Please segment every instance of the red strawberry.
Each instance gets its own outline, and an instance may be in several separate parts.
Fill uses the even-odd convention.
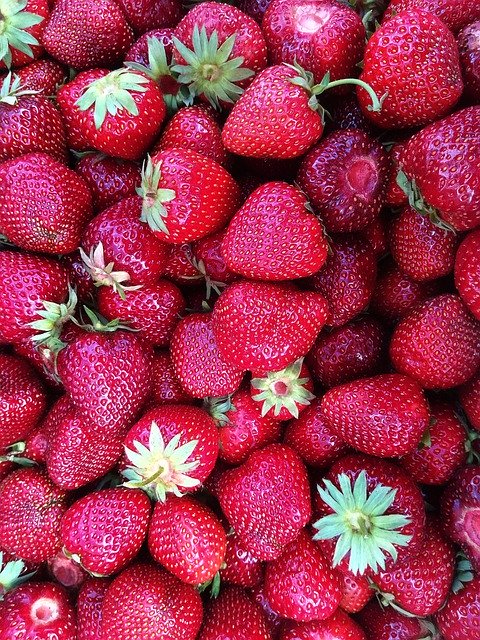
[[[459,297],[452,294],[444,294],[435,297],[418,306],[397,325],[390,344],[390,354],[393,365],[399,372],[409,375],[427,389],[444,389],[459,385],[470,379],[480,367],[480,351],[478,347],[480,339],[480,324],[471,316]]]
[[[149,411],[130,429],[125,439],[126,456],[122,463],[122,473],[127,479],[126,486],[143,488],[152,499],[165,501],[168,492],[180,497],[183,493],[198,489],[214,468],[218,453],[218,437],[215,424],[210,416],[200,408],[184,405],[166,405]]]
[[[382,326],[375,318],[368,316],[363,316],[344,325],[333,329],[328,333],[321,333],[307,356],[307,363],[315,380],[325,387],[332,387],[358,378],[377,373],[382,363],[384,350],[385,332]]]
[[[129,23],[137,34],[144,33],[150,29],[157,28],[173,27],[179,21],[182,11],[182,4],[176,0],[116,0],[117,4],[121,7],[127,18]]]
[[[386,21],[393,17],[401,11],[408,9],[418,9],[432,13],[440,18],[452,31],[456,32],[461,28],[476,19],[480,17],[480,8],[476,0],[457,0],[455,3],[450,0],[390,0],[382,21]]]
[[[156,351],[151,366],[152,383],[151,398],[153,405],[187,403],[191,398],[183,389],[176,375],[170,355],[167,351]]]
[[[57,0],[44,31],[42,41],[48,53],[61,62],[77,69],[84,69],[94,67],[110,67],[120,62],[133,41],[133,33],[117,3],[111,0]],[[109,28],[105,29],[107,23]]]
[[[83,260],[82,261],[80,250],[61,257],[61,263],[67,268],[71,287],[75,290],[78,299],[85,303],[92,304],[95,299],[95,286]]]
[[[435,615],[435,620],[442,635],[445,640],[478,640],[480,637],[479,627],[480,609],[480,576],[476,576],[457,593],[452,593],[448,599],[444,607]]]
[[[329,638],[336,640],[366,640],[366,636],[360,627],[347,615],[339,608],[328,620],[322,621],[315,621],[307,623],[288,623],[281,634],[279,640],[329,640]]]
[[[357,613],[362,610],[373,596],[373,592],[371,588],[370,583],[365,576],[355,575],[339,566],[339,573],[341,581],[342,598],[340,604],[340,608],[349,613]]]
[[[232,271],[251,279],[272,280],[290,280],[311,275],[322,267],[327,257],[327,245],[321,223],[310,210],[308,202],[304,195],[297,188],[282,182],[269,182],[261,186],[252,193],[230,222],[222,244],[222,251],[227,267]]]
[[[21,634],[25,640],[77,640],[75,611],[69,600],[66,592],[58,585],[50,582],[39,583],[31,582],[17,588],[6,596],[4,601],[0,603],[0,617],[2,621],[0,628],[0,640],[11,640]]]
[[[46,396],[41,382],[35,372],[25,361],[7,354],[0,354],[0,448],[3,448],[25,438],[34,428],[44,413],[46,406]]]
[[[125,56],[124,63],[127,67],[131,63],[138,64],[152,72],[153,70],[149,65],[149,61],[152,41],[156,40],[163,46],[165,55],[171,58],[173,50],[173,42],[172,38],[174,32],[173,28],[150,28],[147,32],[143,33],[134,43]],[[121,2],[126,0],[117,0]]]
[[[260,584],[250,590],[250,592],[255,602],[260,606],[266,621],[271,637],[277,640],[280,632],[283,627],[284,620],[275,612],[273,610],[267,600],[264,592],[264,588],[263,584]]]
[[[386,192],[386,204],[394,207],[407,204],[408,200],[407,196],[397,183],[397,177],[400,167],[400,159],[404,149],[408,141],[408,136],[405,140],[405,134],[403,131],[399,138],[395,140],[389,151],[390,163],[390,169],[388,182]]]
[[[480,230],[475,230],[468,235],[463,241],[458,249],[455,259],[455,285],[463,301],[473,315],[480,321]]]
[[[165,273],[168,278],[186,287],[193,287],[201,283],[204,277],[195,264],[195,259],[193,253],[193,248],[191,243],[183,243],[178,245],[171,245]]]
[[[165,503],[157,502],[154,509],[148,533],[148,545],[152,557],[175,576],[187,584],[200,585],[213,579],[219,570],[225,556],[226,540],[225,532],[220,522],[210,509],[188,496],[178,497],[173,495],[168,497]]]
[[[290,63],[297,63],[312,73],[316,82],[320,82],[328,71],[333,80],[352,76],[356,70],[354,65],[361,60],[365,41],[365,29],[360,18],[353,9],[331,0],[316,0],[312,2],[304,0],[274,0],[269,4],[262,23],[262,27],[268,47],[270,64]]]
[[[324,295],[328,301],[330,312],[328,324],[334,327],[341,326],[356,317],[368,304],[373,294],[377,272],[376,257],[370,244],[359,236],[343,234],[334,238],[331,244],[331,251],[323,268],[310,279],[314,290]]]
[[[331,123],[327,122],[325,124],[327,130],[346,129],[358,129],[370,134],[374,133],[374,128],[370,122],[366,119],[359,105],[355,91],[344,96],[335,96],[335,100],[328,106],[328,110],[331,116]]]
[[[192,150],[183,148],[171,148],[153,155],[144,168],[142,186],[138,192],[143,198],[143,204],[141,220],[147,223],[157,237],[166,242],[178,244],[198,239],[224,227],[235,211],[239,196],[238,186],[228,172],[214,161]],[[185,191],[184,184],[189,184],[189,190]]]
[[[20,67],[25,65],[33,59],[40,58],[43,52],[43,48],[39,41],[42,36],[49,13],[49,6],[47,0],[18,0],[14,2],[7,2],[2,5],[2,26],[0,61],[0,68]]]
[[[23,67],[14,71],[20,80],[21,87],[26,90],[39,92],[39,94],[47,97],[55,95],[59,86],[63,84],[67,77],[67,72],[64,66],[57,62],[48,58],[44,58],[30,63]]]
[[[92,198],[86,183],[75,172],[45,153],[29,153],[0,164],[0,180],[3,186],[0,201],[0,227],[9,240],[23,249],[36,252],[53,253],[70,253],[78,247],[83,228],[92,215]]]
[[[222,244],[226,234],[226,230],[222,230],[200,239],[192,244],[193,257],[192,261],[196,266],[200,273],[205,277],[207,292],[207,300],[211,289],[222,289],[224,285],[229,284],[239,278],[236,274],[231,271],[226,264],[222,251]]]
[[[477,20],[466,26],[462,29],[458,35],[457,42],[459,47],[460,57],[465,87],[465,93],[471,101],[477,104],[480,100],[480,48],[478,44],[480,33],[480,11],[478,11]]]
[[[143,74],[124,68],[110,72],[103,69],[95,69],[83,72],[59,90],[57,97],[64,119],[71,145],[77,149],[92,147],[109,155],[128,160],[139,160],[158,134],[165,116],[166,110],[162,94],[156,83]],[[90,4],[92,0],[84,0]]]
[[[410,204],[420,212],[445,222],[458,230],[467,230],[480,224],[480,170],[474,159],[480,152],[480,140],[478,134],[480,123],[480,106],[461,110],[423,129],[409,140],[400,158],[400,164],[408,179],[400,181],[408,195]],[[455,163],[451,163],[452,153],[455,157]]]
[[[297,177],[298,182],[308,196],[312,205],[319,214],[328,232],[344,232],[361,230],[377,217],[384,202],[386,181],[388,168],[388,157],[382,146],[365,132],[357,130],[344,130],[334,132],[321,141],[318,145],[311,150],[302,162]]]
[[[459,393],[462,406],[472,426],[478,431],[480,431],[480,373],[478,373],[465,385],[460,388]]]
[[[200,597],[193,587],[185,584],[164,570],[147,564],[133,564],[114,579],[107,592],[102,607],[102,640],[130,640],[141,631],[141,640],[195,640],[202,621],[202,606]]]
[[[217,599],[211,601],[209,606],[205,613],[203,625],[197,640],[217,640],[221,638],[229,638],[229,640],[271,640],[265,617],[259,605],[250,598],[245,591],[237,587],[230,586],[225,588]]]
[[[368,640],[389,640],[396,638],[403,640],[422,640],[432,638],[432,632],[431,625],[428,621],[415,617],[407,617],[391,607],[382,608],[377,601],[373,600],[360,612],[358,620],[368,635]]]
[[[373,34],[366,47],[361,80],[369,84],[379,96],[384,96],[380,113],[368,110],[371,98],[362,88],[358,88],[357,93],[363,111],[376,125],[388,128],[411,127],[428,123],[448,113],[462,94],[463,87],[458,50],[454,36],[444,24],[434,14],[412,9],[404,11],[387,21]],[[398,56],[399,47],[402,51],[402,56]]]
[[[244,587],[254,587],[260,584],[263,579],[263,563],[257,559],[249,552],[244,549],[239,538],[235,532],[230,531],[226,539],[226,547],[223,565],[220,570],[221,581]]]
[[[324,620],[330,617],[338,607],[341,597],[339,577],[334,572],[316,544],[312,541],[308,532],[304,529],[296,539],[285,548],[281,556],[267,564],[265,576],[265,594],[272,608],[283,617],[298,621]]]
[[[0,522],[0,537],[3,549],[28,562],[39,563],[45,561],[56,553],[60,547],[60,520],[66,508],[65,503],[65,493],[50,482],[44,473],[34,468],[25,468],[14,471],[4,479],[0,485],[0,508],[2,515]]]
[[[228,395],[236,391],[241,383],[244,372],[227,363],[220,353],[214,336],[212,324],[212,314],[196,313],[183,318],[178,325],[171,340],[171,355],[175,373],[181,385],[189,395],[198,398]]]
[[[222,509],[246,550],[261,560],[271,560],[279,557],[286,546],[296,538],[299,532],[307,523],[311,514],[310,495],[306,470],[298,454],[285,445],[273,444],[251,454],[247,461],[240,466],[223,474],[219,487],[219,498]]]
[[[327,303],[322,295],[298,290],[288,285],[241,281],[232,284],[223,292],[215,304],[213,312],[213,328],[218,347],[225,360],[240,369],[249,369],[259,374],[282,369],[306,353],[327,319]]]
[[[77,640],[99,640],[101,637],[102,613],[102,607],[103,601],[110,584],[109,580],[96,578],[89,578],[83,584],[79,592],[77,602]]]

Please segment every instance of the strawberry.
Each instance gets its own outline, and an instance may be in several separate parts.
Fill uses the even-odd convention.
[[[348,129],[358,129],[370,134],[374,133],[374,126],[365,117],[358,102],[355,91],[343,96],[336,96],[328,108],[331,118],[330,127],[328,121],[325,124],[327,130]]]
[[[311,275],[322,267],[327,257],[327,245],[321,223],[311,211],[307,199],[298,189],[286,183],[280,182],[270,182],[262,185],[251,194],[229,223],[222,245],[222,251],[227,267],[232,271],[250,279],[269,280],[290,280]]]
[[[213,332],[212,314],[196,313],[183,318],[178,325],[173,334],[170,347],[173,366],[177,377],[181,385],[190,396],[200,398],[228,395],[236,391],[241,383],[244,372],[227,363],[219,351]]]
[[[346,614],[339,608],[328,620],[322,621],[315,621],[307,623],[288,623],[286,627],[282,630],[279,640],[327,640],[332,637],[336,640],[366,640],[366,636],[360,627]]]
[[[480,616],[480,576],[476,576],[457,593],[452,593],[446,602],[445,606],[436,614],[435,619],[441,634],[445,640],[462,640],[467,638],[470,640],[478,640],[480,636],[478,625],[478,621]]]
[[[238,186],[228,172],[214,161],[192,150],[183,148],[171,148],[154,154],[144,167],[142,185],[138,192],[143,198],[141,221],[146,222],[155,235],[163,241],[178,244],[198,239],[224,227],[236,209],[239,196]],[[188,193],[184,188],[184,184],[189,184]]]
[[[213,2],[204,2],[193,7],[175,28],[174,45],[175,72],[179,73],[179,82],[188,85],[191,94],[211,103],[215,107],[230,105],[237,100],[253,75],[264,68],[267,63],[267,49],[261,29],[254,20],[235,7]]]
[[[0,537],[3,549],[28,562],[40,563],[54,555],[60,549],[60,520],[66,509],[65,502],[65,492],[56,487],[43,472],[33,468],[25,468],[14,471],[3,480],[0,485],[0,507],[2,514],[0,521]]]
[[[451,405],[447,403],[436,403],[431,405],[431,419],[425,443],[421,441],[417,449],[402,458],[402,465],[417,483],[439,485],[444,484],[450,480],[456,470],[466,462],[466,433],[464,428]]]
[[[201,283],[204,278],[198,267],[198,262],[195,266],[195,258],[193,254],[193,247],[191,243],[184,243],[177,245],[171,245],[166,268],[165,273],[168,278],[186,287],[194,287]]]
[[[44,31],[46,19],[49,15],[49,6],[47,0],[17,0],[13,2],[4,0],[1,7],[2,21],[2,33],[0,37],[0,68],[21,67],[29,62],[42,56],[43,48],[39,41]]]
[[[24,90],[37,91],[38,95],[42,95],[48,97],[56,94],[58,87],[62,85],[67,77],[67,72],[64,66],[57,62],[48,58],[44,58],[32,62],[21,68],[15,70],[15,75],[20,79],[20,84]]]
[[[59,550],[56,555],[48,559],[47,564],[49,575],[60,584],[65,587],[75,589],[79,588],[86,579],[88,574],[73,560],[65,555],[64,550]]]
[[[478,45],[478,41],[480,33],[480,10],[478,13],[477,20],[466,26],[462,29],[458,35],[457,42],[459,47],[460,57],[465,87],[465,94],[472,102],[477,104],[480,100],[480,48]]]
[[[347,445],[328,424],[322,411],[320,398],[316,398],[301,414],[298,418],[290,421],[284,433],[284,443],[296,451],[309,467],[320,468],[327,467],[348,450]]]
[[[239,538],[235,532],[231,531],[227,534],[226,543],[226,547],[223,565],[220,570],[221,581],[243,587],[254,587],[260,584],[263,580],[263,563],[255,558],[253,555],[244,549]]]
[[[480,8],[475,0],[457,0],[455,3],[450,0],[390,0],[383,17],[384,22],[392,18],[401,11],[409,9],[418,9],[432,13],[440,18],[454,33],[474,20],[480,18]]]
[[[281,556],[267,564],[265,576],[265,594],[272,608],[282,616],[299,622],[315,620],[324,620],[334,613],[340,602],[341,596],[339,579],[320,550],[319,546],[314,543],[307,531],[303,530],[296,539],[285,548]]]
[[[0,603],[0,616],[2,623],[0,630],[0,640],[11,640],[21,634],[25,640],[77,640],[76,618],[75,611],[69,600],[67,593],[57,584],[50,582],[31,582],[17,588],[6,596],[4,601]]]
[[[178,497],[173,495],[168,497],[165,503],[157,502],[152,515],[148,535],[148,547],[153,558],[176,577],[189,584],[200,585],[213,579],[223,562],[226,545],[226,535],[221,523],[210,509],[188,496]]]
[[[153,405],[173,404],[186,403],[192,398],[184,391],[175,373],[169,352],[165,351],[156,351],[153,358],[151,366],[152,385],[151,398]]]
[[[355,575],[341,567],[338,567],[341,580],[341,584],[342,598],[340,602],[340,608],[349,613],[357,613],[362,610],[373,596],[373,592],[371,588],[370,583],[365,576]]]
[[[280,632],[284,625],[284,620],[275,612],[274,612],[266,598],[264,591],[264,584],[260,584],[249,591],[254,601],[260,606],[267,624],[271,637],[277,640]]]
[[[182,4],[177,0],[115,0],[126,16],[129,23],[138,35],[154,28],[158,29],[173,26],[179,21],[182,13]]]
[[[402,640],[425,640],[438,637],[432,634],[432,626],[428,621],[412,616],[408,617],[399,612],[391,607],[381,607],[377,601],[373,599],[360,613],[358,619],[368,636],[368,640],[389,640],[396,637]]]
[[[466,414],[471,425],[478,431],[480,431],[480,373],[478,373],[465,385],[460,388],[459,393],[462,407]]]
[[[153,28],[141,35],[134,43],[125,56],[124,64],[129,67],[131,62],[135,65],[140,65],[151,72],[154,70],[149,64],[151,60],[150,52],[152,51],[151,46],[153,40],[157,40],[159,44],[163,46],[164,54],[171,59],[173,50],[173,28]],[[154,78],[158,81],[160,79]]]
[[[397,182],[397,176],[400,168],[399,164],[402,153],[408,141],[409,137],[405,137],[405,133],[401,132],[400,136],[396,138],[393,144],[386,146],[389,153],[390,161],[390,169],[386,192],[386,204],[394,207],[407,205],[408,201],[408,198]]]
[[[227,284],[231,283],[239,278],[237,274],[233,273],[226,264],[222,250],[222,244],[226,234],[226,230],[222,230],[200,239],[192,244],[193,262],[201,274],[205,277],[207,292],[207,300],[211,290],[216,288],[220,290]]]
[[[108,589],[102,605],[102,640],[131,640],[141,631],[141,640],[195,640],[202,621],[202,606],[200,597],[193,587],[185,584],[161,568],[145,564],[132,564],[115,578]]]
[[[396,374],[383,374],[373,377],[360,379],[332,388],[323,396],[321,406],[328,425],[346,442],[360,451],[380,457],[395,457],[414,451],[429,423],[430,414],[427,402],[419,385],[409,377]]]
[[[322,295],[298,290],[289,285],[241,281],[232,284],[223,292],[215,304],[213,312],[213,328],[218,347],[226,361],[240,369],[248,369],[259,374],[280,370],[293,362],[308,351],[317,335],[327,321],[327,302]],[[251,323],[254,316],[256,323]]]
[[[365,41],[365,29],[360,18],[353,9],[331,0],[317,0],[313,2],[302,0],[273,0],[269,5],[262,22],[262,26],[269,53],[270,64],[297,63],[312,73],[316,82],[320,82],[328,71],[333,81],[355,74],[355,64],[361,60]]]
[[[473,159],[480,150],[480,141],[477,134],[480,124],[480,106],[466,108],[426,127],[410,138],[400,158],[400,164],[407,178],[400,174],[399,182],[409,197],[409,203],[421,213],[431,216],[435,221],[444,222],[460,231],[476,227],[480,222],[480,171]],[[451,162],[452,154],[455,154],[455,163]]]
[[[314,538],[324,540],[325,550],[334,542],[333,567],[341,563],[355,574],[377,573],[420,549],[423,542],[425,526],[425,507],[420,491],[407,474],[390,462],[361,454],[348,454],[333,464],[318,489],[317,509],[322,515],[313,526],[318,530]],[[389,515],[387,519],[377,520],[378,516]]]
[[[162,94],[156,83],[143,74],[124,68],[109,72],[103,69],[95,69],[83,72],[60,89],[57,95],[58,102],[62,112],[70,142],[75,149],[93,148],[113,156],[128,160],[139,160],[158,134],[165,116],[166,110]]]
[[[219,597],[211,602],[205,613],[203,625],[197,640],[216,640],[220,638],[229,638],[229,640],[271,640],[264,614],[259,605],[252,601],[245,591],[238,587],[230,586],[223,589]]]
[[[383,360],[385,337],[385,332],[383,326],[372,316],[362,316],[340,327],[334,328],[328,333],[321,333],[307,356],[307,363],[315,380],[325,387],[332,387],[362,377],[378,373]]]
[[[77,602],[77,640],[97,640],[101,638],[102,608],[103,601],[110,584],[109,580],[97,578],[89,578],[82,585],[79,592]]]
[[[363,131],[344,130],[331,133],[309,152],[302,162],[297,177],[298,182],[307,195],[312,205],[319,214],[329,233],[359,231],[372,222],[378,215],[385,199],[385,186],[388,168],[388,156],[380,144]]]
[[[70,253],[78,247],[83,228],[92,215],[92,201],[90,192],[85,182],[75,172],[45,153],[29,153],[0,164],[0,180],[3,186],[0,201],[0,226],[9,240],[21,248],[30,251],[50,253]],[[36,189],[30,188],[33,183]]]
[[[213,470],[218,454],[218,437],[215,425],[211,417],[202,409],[186,405],[167,405],[148,411],[129,431],[125,439],[125,458],[122,463],[122,473],[127,479],[126,486],[143,488],[153,500],[165,501],[168,492],[181,497],[185,492],[197,490]]]
[[[57,0],[44,31],[42,41],[48,53],[61,62],[77,69],[83,69],[102,66],[110,67],[120,62],[133,41],[133,33],[117,3],[111,0]],[[104,28],[108,24],[108,31]]]
[[[377,272],[376,257],[370,244],[358,235],[342,234],[343,235],[334,237],[330,246],[331,250],[324,267],[310,279],[313,290],[324,295],[328,302],[330,312],[328,324],[335,328],[345,324],[357,316],[368,304],[373,294]]]
[[[139,490],[130,490],[123,488],[115,488],[94,491],[73,503],[64,514],[61,523],[61,538],[65,553],[89,572],[98,576],[110,575],[119,571],[136,556],[146,536],[150,517],[150,502],[145,493]]]
[[[446,389],[462,384],[471,378],[480,367],[480,351],[478,347],[480,339],[480,324],[474,320],[458,296],[451,294],[442,294],[430,299],[418,306],[398,324],[393,333],[390,345],[390,355],[393,365],[399,372],[410,376],[427,389]]]
[[[44,413],[46,406],[46,395],[40,379],[30,365],[22,359],[9,355],[0,353],[0,420],[1,424],[0,441],[0,448],[3,448],[25,438],[34,428]]]
[[[455,285],[464,303],[477,320],[480,320],[480,230],[474,230],[462,241],[455,258]]]
[[[20,77],[9,75],[2,82],[0,88],[0,124],[2,131],[2,147],[0,153],[0,160],[8,160],[21,155],[32,152],[43,152],[52,155],[55,159],[65,162],[67,156],[65,131],[60,113],[46,97],[35,95],[21,84]]]
[[[376,125],[388,128],[412,127],[428,123],[448,113],[462,95],[463,87],[458,50],[454,36],[438,17],[430,13],[412,9],[403,11],[383,24],[372,36],[366,47],[361,80],[369,84],[376,93],[384,97],[381,112],[374,112],[368,109],[371,98],[360,86],[357,90],[358,99],[365,115]],[[403,52],[402,57],[397,56],[399,46]]]
[[[222,510],[237,534],[244,548],[260,560],[271,560],[279,557],[286,546],[295,539],[300,531],[307,523],[311,515],[310,494],[306,470],[298,454],[285,445],[273,444],[258,451],[254,451],[243,465],[224,473],[220,480],[219,491],[219,499]]]

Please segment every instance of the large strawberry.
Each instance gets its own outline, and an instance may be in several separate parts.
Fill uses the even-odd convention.
[[[220,570],[220,577],[222,581],[244,587],[254,587],[263,582],[263,563],[257,559],[250,553],[244,549],[239,538],[235,532],[230,531],[227,536],[226,547],[223,565]]]
[[[2,31],[0,35],[0,68],[21,67],[35,58],[40,58],[43,52],[43,48],[39,41],[44,31],[45,25],[45,20],[49,15],[49,2],[45,0],[4,0],[1,7],[2,23]]]
[[[390,0],[383,17],[384,22],[390,19],[403,10],[412,9],[417,9],[431,13],[439,17],[453,32],[457,32],[461,28],[470,23],[474,20],[480,18],[480,8],[476,0],[457,0],[453,3],[452,0]]]
[[[15,74],[20,80],[21,86],[26,90],[33,91],[37,91],[39,95],[47,97],[54,95],[59,87],[64,83],[67,77],[67,71],[65,67],[59,63],[46,57],[32,62],[21,68],[15,70]]]
[[[360,626],[339,608],[328,620],[322,621],[315,621],[307,623],[288,623],[282,630],[279,640],[326,640],[330,638],[337,640],[366,640],[366,637]]]
[[[77,640],[98,640],[101,636],[102,614],[102,607],[103,601],[110,584],[109,580],[100,578],[88,578],[82,585],[78,594],[76,609],[77,613]]]
[[[159,29],[167,27],[173,27],[178,21],[182,14],[182,6],[179,0],[115,0],[126,16],[129,23],[137,34],[142,34],[151,29]]]
[[[480,321],[480,230],[474,230],[463,241],[458,249],[455,259],[455,285],[463,301],[473,315]]]
[[[264,184],[254,191],[229,223],[222,245],[222,251],[227,267],[232,271],[251,279],[268,280],[290,280],[311,275],[322,267],[327,257],[327,245],[321,223],[311,211],[307,199],[298,189],[286,183],[280,182],[272,182]]]
[[[452,593],[446,602],[444,607],[436,614],[435,619],[444,640],[480,640],[480,635],[478,623],[480,615],[480,576],[477,575],[460,590],[456,593]]]

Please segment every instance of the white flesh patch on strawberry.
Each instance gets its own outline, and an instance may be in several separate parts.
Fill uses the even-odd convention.
[[[312,4],[294,7],[293,14],[296,30],[301,33],[315,33],[323,27],[330,19],[332,11],[324,7],[318,7],[317,5]]]

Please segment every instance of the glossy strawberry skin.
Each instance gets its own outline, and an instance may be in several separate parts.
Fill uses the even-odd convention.
[[[478,19],[465,27],[460,31],[457,39],[465,86],[465,93],[472,102],[478,104],[480,97],[480,49],[478,45],[478,39],[480,32],[480,10]]]
[[[223,582],[247,588],[259,585],[263,580],[263,563],[256,558],[249,552],[244,549],[239,538],[235,532],[231,531],[227,534],[224,562],[220,571],[220,575]]]
[[[338,609],[328,620],[322,621],[315,621],[307,623],[287,623],[278,640],[326,640],[330,637],[336,640],[366,640],[366,636],[360,627],[345,613],[340,609]]]
[[[359,614],[359,621],[366,633],[369,640],[385,640],[393,638],[398,638],[404,640],[420,640],[427,637],[428,629],[425,625],[422,620],[416,617],[407,617],[391,607],[381,607],[377,601],[373,599]]]
[[[21,67],[41,57],[44,51],[43,48],[42,38],[48,17],[50,13],[48,0],[27,0],[23,8],[25,12],[32,13],[43,18],[39,23],[26,28],[25,32],[37,40],[37,44],[30,45],[32,55],[26,53],[14,47],[8,47],[12,57],[12,68]],[[0,60],[0,70],[7,69],[4,60]]]
[[[322,267],[327,257],[327,245],[321,223],[308,209],[308,204],[304,195],[297,188],[282,182],[271,182],[262,185],[254,191],[229,223],[222,245],[222,252],[227,266],[230,270],[248,278],[273,281],[290,280],[311,275]]]
[[[102,604],[110,583],[108,580],[101,578],[89,578],[82,585],[79,592],[77,602],[77,640],[98,640],[101,636],[102,614]]]
[[[195,640],[202,621],[202,606],[200,597],[193,587],[185,584],[161,568],[146,564],[132,564],[115,578],[109,588],[102,605],[102,640],[130,640],[142,629],[142,640]]]
[[[340,609],[349,613],[357,613],[362,610],[369,601],[374,596],[368,580],[365,576],[361,576],[355,575],[342,567],[339,567],[339,573],[341,580],[341,584],[342,598],[340,602]]]
[[[477,320],[480,320],[480,230],[474,230],[464,238],[456,254],[454,275],[455,279],[455,285],[464,303]]]
[[[368,110],[370,98],[364,89],[359,87],[357,93],[364,114],[379,127],[398,128],[423,125],[445,115],[455,104],[461,95],[463,88],[458,50],[454,37],[447,27],[433,14],[413,9],[400,13],[386,22],[374,33],[365,50],[364,65],[360,78],[372,87],[379,97],[387,94],[378,113]],[[398,47],[402,48],[402,57],[398,57]]]
[[[176,375],[170,355],[168,351],[155,351],[151,366],[152,383],[151,400],[153,405],[187,403],[192,399],[183,389]]]
[[[384,22],[388,20],[401,11],[409,9],[417,9],[430,12],[439,17],[453,32],[457,32],[461,28],[476,19],[480,18],[480,8],[475,0],[462,0],[455,2],[451,2],[451,0],[391,0],[388,5],[383,17]]]
[[[480,637],[478,622],[480,615],[480,577],[476,576],[469,582],[456,594],[451,594],[446,603],[445,607],[437,613],[435,620],[442,635],[447,640],[462,640],[467,637],[472,640],[478,640]]]
[[[311,514],[310,496],[306,471],[300,458],[293,450],[284,445],[273,444],[253,453],[244,464],[224,474],[220,480],[219,491],[220,506],[247,551],[262,560],[271,560],[280,556],[284,547],[296,538],[299,532],[308,521]]]
[[[164,46],[167,60],[171,60],[173,51],[173,41],[172,39],[174,31],[172,28],[162,28],[158,29],[149,27],[149,30],[141,35],[134,43],[125,55],[124,63],[133,62],[140,64],[150,69],[149,61],[148,42],[149,38],[155,38]],[[165,77],[175,82],[169,75]],[[162,86],[161,79],[158,83]]]
[[[474,376],[468,383],[459,389],[459,394],[461,403],[471,425],[478,431],[480,431],[480,373]]]
[[[222,244],[226,234],[226,228],[224,230],[211,234],[193,243],[192,246],[193,257],[198,263],[202,262],[205,268],[206,275],[212,282],[228,284],[240,278],[237,274],[231,271],[226,264],[222,251]]]
[[[15,73],[20,79],[21,86],[25,89],[40,92],[36,95],[42,95],[48,97],[54,95],[61,84],[65,81],[67,74],[65,67],[56,61],[46,58],[33,61],[19,69],[16,69]]]
[[[85,181],[89,187],[92,194],[93,205],[96,212],[100,212],[126,198],[136,195],[136,189],[140,184],[140,167],[132,161],[123,161],[115,158],[107,157],[99,153],[93,153],[83,156],[76,166],[76,171]]]
[[[182,13],[182,7],[178,0],[117,0],[117,4],[121,7],[126,16],[129,23],[137,34],[142,34],[150,29],[172,27],[179,21]]]
[[[221,523],[210,509],[188,496],[177,497],[172,495],[168,497],[165,503],[157,502],[154,509],[149,528],[148,537],[149,550],[155,560],[181,580],[189,584],[199,585],[212,579],[220,568],[224,559],[226,546],[226,535]]]
[[[480,367],[480,352],[478,348],[480,337],[480,325],[469,313],[459,297],[452,294],[443,294],[428,300],[416,308],[397,325],[390,344],[390,357],[395,368],[400,372],[411,376],[427,389],[454,387],[468,381]]]

